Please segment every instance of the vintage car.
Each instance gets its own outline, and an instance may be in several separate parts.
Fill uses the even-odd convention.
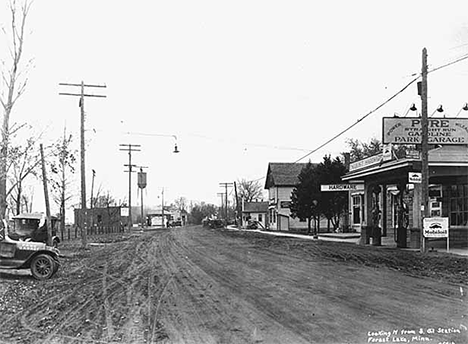
[[[9,229],[9,235],[11,239],[16,240],[30,241],[47,243],[48,236],[46,222],[47,222],[45,214],[41,213],[22,213],[12,217],[12,224]],[[52,238],[51,242],[53,246],[57,248],[60,242],[60,238],[56,234],[56,229],[58,221],[57,217],[51,216],[52,230]]]
[[[39,280],[43,280],[51,278],[57,271],[60,265],[59,260],[59,249],[48,246],[44,243],[38,242],[20,240],[13,240],[9,235],[8,226],[5,220],[0,220],[0,269],[30,269],[33,277]]]

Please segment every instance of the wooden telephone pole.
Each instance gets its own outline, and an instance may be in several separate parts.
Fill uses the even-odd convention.
[[[225,194],[224,192],[225,198],[225,219],[227,225],[228,219],[228,195],[227,188],[233,186],[233,183],[225,182],[223,183],[219,183],[220,187],[224,187],[225,189]]]
[[[43,185],[44,191],[45,204],[46,212],[46,218],[47,224],[46,222],[47,236],[47,245],[52,246],[52,226],[50,209],[49,196],[48,194],[47,179],[45,163],[44,155],[43,146],[41,143],[40,145],[41,162],[42,168]]]
[[[67,83],[59,83],[59,85],[64,86],[80,87],[80,94],[72,93],[60,92],[59,95],[63,95],[74,96],[80,97],[79,103],[81,118],[81,186],[81,204],[83,219],[83,228],[81,228],[82,245],[86,248],[87,242],[87,203],[86,199],[85,162],[85,118],[84,101],[85,97],[92,97],[107,98],[103,95],[85,94],[85,87],[94,88],[106,88],[106,85],[95,85],[85,84],[82,80],[81,84]]]
[[[145,166],[139,166],[140,170],[140,172],[138,172],[138,186],[140,190],[141,196],[141,205],[140,203],[141,209],[141,225],[143,229],[145,226],[144,212],[143,197],[143,190],[146,188],[147,184],[147,176],[146,172],[143,171],[143,168],[149,168]]]
[[[132,155],[131,154],[132,152],[141,151],[141,145],[135,144],[120,144],[120,150],[123,151],[128,151],[129,162],[130,163],[123,165],[128,167],[128,171],[129,175],[129,186],[128,205],[129,209],[128,218],[128,230],[130,231],[132,228],[132,219],[131,198],[131,185],[132,180],[131,176],[133,171],[132,168],[137,166],[136,165],[132,165],[131,159]]]
[[[430,217],[429,210],[429,178],[428,155],[428,108],[427,101],[428,97],[427,82],[428,67],[427,66],[427,51],[425,47],[422,52],[422,66],[421,101],[421,123],[422,127],[421,140],[421,156],[422,166],[421,170],[422,176],[422,185],[421,206],[423,209],[423,219]],[[423,220],[421,224],[420,245],[421,252],[426,252],[426,241],[423,232]],[[418,208],[417,211],[421,211]]]
[[[217,196],[221,197],[220,198],[220,212],[223,211],[224,203],[224,195],[226,194],[222,193],[217,193]],[[219,216],[220,220],[221,218],[221,213]]]

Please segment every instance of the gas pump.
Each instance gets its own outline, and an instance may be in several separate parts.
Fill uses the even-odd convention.
[[[440,185],[430,185],[429,188],[429,212],[431,217],[438,217],[442,216],[442,186]]]

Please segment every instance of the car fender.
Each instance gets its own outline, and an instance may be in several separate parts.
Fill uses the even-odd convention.
[[[59,264],[60,264],[59,259],[58,259],[60,255],[59,250],[51,247],[47,247],[50,249],[44,250],[39,250],[30,255],[28,258],[21,267],[22,268],[29,268],[32,260],[33,260],[33,258],[40,254],[45,254],[49,255]]]

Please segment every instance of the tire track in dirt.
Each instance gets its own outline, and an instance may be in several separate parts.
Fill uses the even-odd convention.
[[[249,286],[235,284],[233,279],[224,280],[228,274],[221,276],[215,274],[216,268],[211,269],[207,272],[196,263],[200,254],[204,259],[209,259],[209,250],[199,253],[191,250],[190,243],[184,244],[184,237],[179,237],[174,230],[166,243],[166,265],[178,272],[175,278],[177,285],[171,290],[178,300],[170,299],[166,303],[170,317],[165,322],[177,333],[172,333],[172,339],[177,343],[215,342],[236,343],[249,343],[264,340],[269,343],[307,343],[296,334],[290,331],[270,315],[259,309],[247,300],[232,293],[232,288],[253,288]],[[190,328],[193,323],[198,324],[196,329]],[[180,314],[179,308],[183,308],[184,314]],[[171,326],[171,322],[176,322],[176,326]],[[185,295],[184,299],[180,299],[181,295]]]
[[[55,279],[40,284],[42,291],[34,291],[28,299],[32,302],[26,307],[19,307],[16,314],[0,315],[0,342],[4,339],[16,344],[44,343],[165,343],[169,344],[190,343],[319,343],[366,342],[366,331],[419,326],[451,326],[458,328],[466,311],[463,307],[463,299],[456,297],[459,287],[437,281],[411,278],[400,272],[367,265],[366,259],[376,253],[348,247],[337,247],[286,239],[281,240],[234,234],[221,230],[214,231],[197,227],[190,227],[151,232],[137,236],[133,235],[127,240],[79,252],[77,256],[65,259],[62,269]],[[39,286],[36,282],[25,280],[16,283],[20,285]]]
[[[117,252],[112,252],[111,248],[94,249],[97,258],[92,261],[85,257],[92,252],[81,254],[79,261],[73,263],[70,270],[61,272],[55,280],[45,284],[50,286],[54,281],[56,290],[63,290],[60,294],[51,293],[42,295],[41,301],[6,320],[10,325],[18,327],[14,335],[25,343],[69,343],[72,337],[74,343],[101,342],[143,342],[144,328],[142,317],[148,315],[148,311],[142,311],[142,305],[146,303],[147,297],[151,292],[150,288],[154,287],[154,277],[152,285],[148,285],[147,249],[151,242],[140,242],[136,244],[121,243]],[[80,282],[68,284],[69,279]],[[156,338],[158,329],[152,328]]]

